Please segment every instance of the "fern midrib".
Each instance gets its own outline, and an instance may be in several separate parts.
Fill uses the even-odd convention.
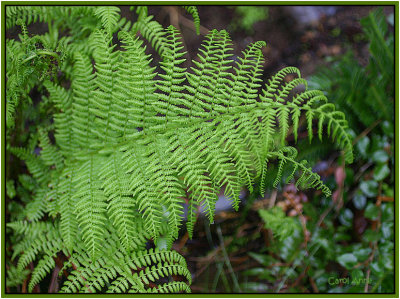
[[[126,244],[127,245],[131,242],[130,237],[128,233],[129,229],[129,219],[127,222],[126,218],[126,214],[124,213],[120,213],[120,215],[122,214],[123,221],[125,229],[124,227],[123,231],[124,235]],[[113,157],[114,167],[113,171],[116,178],[120,178],[121,176],[117,174],[117,169],[120,169],[118,165],[117,166],[116,156],[114,153]],[[117,188],[118,192],[117,192],[119,200],[123,199],[122,198],[122,191],[121,180],[119,179],[117,179]],[[115,200],[114,198],[113,202]]]
[[[168,121],[168,116],[170,109],[172,94],[174,92],[172,88],[172,81],[175,73],[171,74],[171,81],[168,81],[168,83],[171,83],[171,85],[169,86],[168,86],[170,90],[168,96],[168,103],[165,116],[165,126]],[[176,57],[176,52],[178,51],[174,51],[176,48],[176,44],[175,31],[173,34],[173,44],[172,49],[175,49],[171,52],[173,52],[173,57],[171,61],[168,61],[172,64],[172,68],[174,69]],[[172,70],[173,73],[173,69]]]
[[[218,72],[216,75],[216,84],[214,88],[212,89],[211,102],[211,110],[209,113],[211,117],[215,115],[214,110],[216,97],[214,96],[217,94],[216,91],[222,89],[221,87],[220,89],[221,83],[221,79],[222,79],[221,75],[222,71],[223,61],[225,61],[223,57],[226,51],[224,50],[227,48],[228,40],[229,39],[225,38],[224,37],[222,47],[219,49],[223,49],[220,52],[222,59],[219,59],[218,62],[217,66]]]
[[[114,87],[115,72],[112,71],[113,66],[111,66],[111,90],[106,92],[108,100],[107,113],[107,118],[105,134],[105,140],[106,144],[109,136],[108,132],[110,121],[110,112],[112,104],[112,99],[114,95],[115,92]],[[108,52],[108,48],[107,47],[108,57],[109,57],[112,55]],[[107,61],[111,61],[110,57]]]
[[[394,61],[393,53],[392,53],[387,45],[385,40],[378,28],[374,18],[372,14],[369,14],[368,17],[372,25],[373,31],[374,29],[375,34],[378,38],[380,42],[380,45],[383,46],[384,49],[388,58],[389,58],[392,65],[393,65]]]

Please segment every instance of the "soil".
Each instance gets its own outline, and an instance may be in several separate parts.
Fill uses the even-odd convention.
[[[165,26],[172,24],[181,30],[190,59],[194,58],[201,43],[204,34],[210,29],[227,30],[231,36],[234,46],[234,52],[237,56],[250,43],[261,40],[267,41],[267,47],[263,50],[266,58],[264,73],[265,77],[269,77],[282,68],[288,66],[294,66],[300,69],[304,77],[307,77],[315,72],[318,67],[325,64],[326,58],[338,56],[346,52],[349,47],[353,47],[361,61],[366,62],[368,53],[365,43],[362,39],[362,32],[359,21],[376,7],[372,6],[351,6],[321,7],[301,6],[299,15],[299,7],[287,6],[269,6],[267,19],[254,23],[253,29],[251,33],[235,28],[234,24],[240,21],[240,16],[235,12],[235,6],[198,6],[199,15],[204,32],[199,36],[193,34],[193,25],[192,18],[182,8],[163,6],[165,7],[153,6],[149,8],[149,13],[155,15],[155,19]],[[393,6],[385,6],[384,11],[386,15],[393,13]],[[308,17],[310,11],[317,11],[318,19]],[[324,11],[331,12],[330,15],[324,14]],[[178,10],[178,18],[174,16]]]

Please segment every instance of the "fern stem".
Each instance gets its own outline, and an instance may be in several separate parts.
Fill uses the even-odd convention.
[[[372,26],[373,29],[376,35],[379,39],[380,40],[380,44],[384,49],[388,58],[389,58],[392,65],[393,65],[394,61],[393,53],[390,50],[383,36],[378,28],[376,21],[376,20],[370,13],[368,17],[370,19]]]
[[[23,64],[33,59],[39,55],[46,55],[51,56],[57,59],[58,62],[59,60],[59,56],[55,53],[50,51],[44,50],[39,50],[34,54],[23,60],[22,63]]]

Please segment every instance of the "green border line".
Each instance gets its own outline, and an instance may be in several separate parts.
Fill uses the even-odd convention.
[[[399,296],[399,240],[397,239],[399,230],[399,206],[397,201],[396,203],[396,199],[399,200],[399,149],[400,151],[399,142],[399,80],[399,40],[397,40],[399,37],[399,3],[397,2],[395,6],[394,16],[395,18],[395,58],[394,66],[395,66],[394,80],[395,84],[395,100],[394,98],[395,106],[395,132],[394,136],[395,140],[395,176],[394,174],[395,182],[394,184],[395,188],[395,198],[394,202],[395,214],[395,223],[394,236],[395,240],[394,244],[395,250],[395,263],[394,267],[395,273],[395,291],[398,298]]]
[[[5,91],[6,80],[5,75],[5,35],[6,30],[5,19],[5,7],[8,5],[29,5],[34,6],[57,5],[91,5],[127,5],[132,4],[132,1],[44,1],[37,2],[26,1],[2,1],[1,6],[2,62],[1,67],[3,87],[1,91],[2,103],[1,123],[2,141],[1,156],[2,166],[1,170],[2,180],[1,184],[2,188],[1,193],[1,213],[2,217],[1,230],[2,234],[1,241],[2,242],[1,297],[8,298],[69,298],[73,297],[80,298],[96,298],[100,297],[109,298],[131,297],[152,298],[156,297],[175,298],[179,297],[194,298],[203,298],[207,297],[224,298],[240,298],[244,297],[255,298],[287,297],[292,298],[310,298],[314,297],[331,298],[341,298],[345,297],[354,298],[399,298],[399,252],[397,236],[399,229],[399,210],[396,201],[399,197],[399,182],[398,178],[399,170],[399,84],[399,47],[397,38],[399,33],[399,1],[236,1],[169,1],[165,2],[161,1],[138,1],[133,3],[144,5],[171,5],[194,4],[198,6],[207,5],[228,5],[232,6],[241,5],[254,5],[283,6],[298,5],[305,6],[309,5],[316,6],[337,6],[341,5],[348,6],[394,6],[395,32],[394,31],[395,41],[395,97],[394,101],[395,107],[395,181],[394,185],[395,189],[395,199],[394,203],[395,213],[395,229],[394,233],[395,239],[394,245],[395,249],[395,263],[394,268],[395,292],[387,294],[372,293],[343,293],[329,294],[325,293],[309,294],[273,293],[264,293],[260,294],[252,293],[234,294],[236,293],[222,294],[198,294],[194,293],[188,294],[105,294],[98,293],[94,294],[9,294],[5,293],[5,267],[6,263],[5,248],[5,154],[5,132],[6,128]]]
[[[242,5],[259,5],[278,6],[276,5],[285,6],[295,5],[326,6],[337,6],[341,5],[350,6],[392,6],[399,7],[399,1],[253,1],[248,1],[164,1],[135,1],[134,4],[147,5],[158,5],[162,6],[169,5],[196,4],[194,5],[211,5],[215,6],[220,5],[229,5],[233,6]],[[86,6],[100,5],[128,5],[133,3],[133,1],[56,1],[1,1],[2,7],[6,5],[25,5],[36,6],[55,5],[59,6],[68,5],[82,5],[83,2]]]

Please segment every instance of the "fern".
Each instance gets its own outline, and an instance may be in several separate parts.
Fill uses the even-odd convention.
[[[106,32],[110,34],[115,30],[119,20],[120,16],[120,9],[117,7],[109,6],[105,6],[103,7],[99,7],[94,11],[95,17],[96,15],[100,19],[102,23],[102,27],[105,28]]]
[[[194,24],[195,25],[195,29],[198,36],[200,33],[200,19],[197,8],[196,6],[183,6],[183,7],[188,13],[192,15]]]
[[[282,241],[291,236],[293,232],[299,229],[300,225],[301,224],[297,223],[293,217],[287,217],[281,207],[276,206],[272,208],[267,210],[259,210],[259,214],[264,222],[264,228],[271,229],[274,234]]]
[[[334,62],[331,68],[325,68],[310,78],[312,86],[325,90],[336,104],[345,114],[352,128],[359,133],[365,128],[369,127],[378,120],[387,121],[391,123],[394,121],[394,114],[392,110],[394,92],[392,83],[394,64],[394,52],[393,35],[389,29],[382,10],[379,9],[372,12],[366,17],[361,20],[361,24],[364,31],[369,42],[369,51],[371,55],[367,67],[364,66],[359,63],[352,52],[350,51],[339,60]],[[336,88],[336,86],[341,86],[341,88]]]
[[[32,222],[12,222],[8,224],[22,240],[14,247],[14,257],[18,256],[18,271],[23,271],[27,264],[37,261],[29,285],[30,290],[50,273],[59,254],[65,257],[64,270],[69,274],[61,292],[190,292],[191,276],[183,258],[171,249],[184,219],[184,202],[189,202],[187,227],[191,238],[196,218],[196,209],[201,206],[212,224],[218,194],[222,188],[236,210],[240,205],[239,193],[245,185],[252,193],[255,182],[261,180],[261,190],[266,189],[269,164],[278,161],[278,169],[275,185],[281,182],[284,167],[289,166],[291,171],[286,181],[297,179],[297,187],[320,189],[327,197],[331,193],[317,174],[313,173],[304,161],[297,161],[295,148],[287,146],[287,135],[292,134],[297,138],[300,115],[306,116],[309,137],[328,135],[344,150],[347,162],[352,162],[352,147],[343,113],[336,111],[321,92],[307,90],[307,84],[296,67],[285,68],[264,84],[261,79],[264,59],[262,53],[265,42],[257,42],[248,46],[237,60],[233,59],[233,45],[226,30],[212,30],[206,37],[189,71],[185,66],[185,51],[178,30],[171,26],[165,29],[150,17],[144,7],[137,7],[138,20],[133,25],[121,18],[117,7],[103,7],[64,9],[47,7],[48,17],[35,18],[36,10],[31,11],[31,17],[23,10],[10,11],[11,15],[25,16],[25,21],[43,21],[58,24],[54,18],[69,13],[88,17],[84,26],[87,33],[77,33],[75,25],[69,24],[73,36],[60,42],[65,53],[65,61],[60,67],[71,84],[68,89],[52,76],[46,78],[42,84],[48,94],[45,101],[52,111],[54,125],[40,124],[30,138],[28,149],[9,146],[9,152],[25,162],[34,182],[28,191],[34,194],[33,200],[25,206],[23,217]],[[153,67],[140,36],[148,40],[159,54],[161,60],[157,68]],[[198,14],[194,7],[184,7],[193,17],[198,28]],[[9,71],[10,77],[17,73],[16,68]],[[153,242],[157,249],[145,249]],[[294,74],[296,78],[287,80],[289,74]],[[33,153],[36,148],[41,148],[38,155]],[[306,90],[299,92],[301,85]]]

